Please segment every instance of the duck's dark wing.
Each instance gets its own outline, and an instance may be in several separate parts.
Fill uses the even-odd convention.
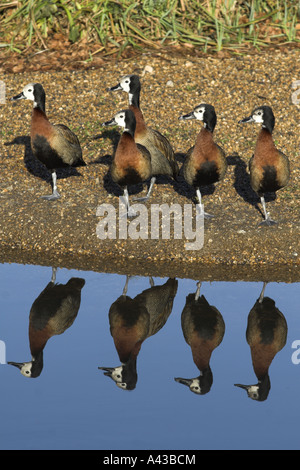
[[[55,124],[54,127],[56,132],[58,132],[61,136],[62,137],[67,140],[70,144],[75,145],[80,147],[80,143],[78,138],[74,132],[69,129],[66,125],[62,124]]]
[[[173,149],[172,146],[167,138],[157,130],[156,129],[148,128],[150,131],[153,137],[153,143],[163,154],[166,157],[170,164],[173,172],[173,176],[175,177],[178,175],[179,171],[178,165],[175,159],[175,154]]]
[[[84,279],[78,278],[71,278],[65,285],[61,284],[55,284],[50,282],[36,299],[33,304],[30,311],[30,324],[33,325],[36,330],[43,330],[50,320],[55,325],[56,334],[59,334],[72,324],[77,315],[81,301],[81,290],[85,283]]]
[[[55,124],[53,127],[55,135],[52,139],[53,145],[59,152],[64,158],[67,164],[74,166],[84,166],[86,165],[82,157],[82,151],[80,143],[78,137],[66,126],[62,124]]]
[[[248,168],[251,174],[251,172],[252,167],[254,156],[254,154],[253,154],[250,159],[248,164]]]
[[[150,162],[151,162],[151,155],[149,151],[144,145],[137,143],[136,144],[136,145],[138,149],[146,159]]]
[[[109,310],[109,316],[110,332],[113,337],[115,332],[122,330],[127,331],[126,335],[130,335],[130,331],[134,331],[138,332],[140,340],[144,340],[147,336],[149,329],[150,318],[147,310],[136,298],[132,299],[130,296],[121,295],[111,306]]]
[[[164,285],[150,287],[134,298],[137,301],[147,309],[150,317],[150,325],[148,337],[155,334],[163,327],[172,311],[174,299],[176,295],[178,286],[178,281],[175,279],[169,278]]]

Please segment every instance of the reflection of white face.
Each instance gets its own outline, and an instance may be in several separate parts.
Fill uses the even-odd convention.
[[[195,108],[194,110],[194,114],[195,118],[201,121],[203,121],[204,117],[205,110],[205,106],[201,106],[203,105],[200,106]]]
[[[252,114],[252,118],[254,122],[259,123],[263,123],[263,111],[262,109],[258,109]]]
[[[201,391],[199,379],[197,378],[198,379],[193,379],[189,387],[191,391],[197,394],[201,394]]]
[[[21,374],[25,376],[26,377],[31,377],[32,362],[28,362],[24,363],[20,370]]]
[[[122,382],[122,376],[123,366],[117,366],[113,371],[111,375],[112,378],[115,382],[118,387],[122,389],[126,389],[127,388],[127,384],[124,382]]]
[[[259,386],[257,385],[251,385],[247,390],[248,396],[253,399],[256,400],[259,398]],[[257,121],[255,122],[259,122],[261,121]]]
[[[123,366],[119,366],[114,369],[111,375],[112,379],[117,383],[121,383],[122,381],[122,374]]]
[[[115,384],[117,385],[117,386],[122,389],[127,389],[127,384],[124,382],[119,382]]]
[[[30,100],[35,101],[34,92],[34,84],[32,83],[27,85],[26,85],[23,90],[23,95],[24,95],[26,99]]]
[[[123,90],[128,93],[130,92],[130,76],[126,75],[128,76],[124,76],[120,81],[120,84]]]

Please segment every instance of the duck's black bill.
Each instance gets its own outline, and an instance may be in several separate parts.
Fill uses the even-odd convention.
[[[253,122],[253,120],[252,116],[248,116],[250,117],[247,117],[237,122],[240,124],[243,123]]]
[[[99,370],[103,370],[104,371],[104,375],[107,376],[111,377],[112,375],[113,370],[114,372],[114,368],[112,367],[98,367]]]
[[[106,90],[108,91],[113,91],[122,90],[122,88],[120,84],[120,83],[112,87],[110,87]]]
[[[7,362],[7,364],[12,365],[20,369],[23,367],[24,363],[11,362]]]
[[[241,388],[247,391],[248,391],[248,390],[250,386],[241,384],[234,384],[234,386]]]
[[[174,378],[175,381],[182,384],[187,386],[189,387],[192,381],[191,379],[187,379],[179,377],[178,378]]]
[[[15,96],[10,99],[12,101],[21,100],[19,99],[24,99],[26,98],[24,94],[23,93],[22,91],[21,93]]]
[[[103,126],[112,126],[117,125],[117,123],[114,118],[109,121],[104,122],[102,125]]]

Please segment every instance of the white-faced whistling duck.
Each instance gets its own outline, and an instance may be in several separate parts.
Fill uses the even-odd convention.
[[[128,93],[129,99],[129,107],[134,113],[136,120],[136,127],[134,137],[136,142],[146,147],[149,151],[151,155],[152,172],[152,176],[148,192],[146,197],[137,199],[143,201],[149,199],[157,175],[167,175],[172,177],[176,180],[179,171],[174,152],[172,147],[168,139],[158,131],[146,125],[143,114],[140,108],[140,98],[141,84],[138,75],[133,74],[124,76],[117,85],[107,89],[110,91],[122,90]]]
[[[272,134],[275,124],[275,118],[271,107],[267,106],[261,106],[253,110],[250,116],[239,121],[239,123],[245,123],[252,122],[261,123],[262,127],[258,136],[254,153],[249,162],[250,182],[253,189],[260,197],[265,219],[258,225],[273,225],[277,222],[272,220],[266,210],[266,206],[265,202],[264,193],[269,192],[275,192],[287,185],[290,175],[289,161],[287,156],[277,149],[273,141]]]
[[[43,352],[47,342],[52,336],[61,334],[72,325],[75,320],[78,313],[81,301],[81,290],[85,284],[85,280],[81,278],[71,278],[65,285],[61,284],[56,284],[56,269],[53,269],[52,278],[45,288],[34,302],[31,308],[29,318],[29,341],[32,360],[29,362],[15,363],[17,362],[8,362],[8,364],[18,367],[21,373],[26,377],[36,378],[41,374],[43,367]]]
[[[263,401],[267,399],[271,387],[269,375],[269,368],[276,354],[285,346],[287,337],[287,323],[284,316],[275,305],[274,300],[268,297],[264,297],[266,283],[264,283],[262,291],[259,298],[254,305],[249,314],[246,333],[246,338],[250,347],[253,367],[258,383],[254,385],[246,385],[236,384],[234,385],[246,390],[249,397],[254,400]]]
[[[66,126],[62,124],[52,125],[49,121],[45,111],[45,92],[41,84],[37,83],[32,83],[24,87],[21,93],[10,99],[14,100],[26,99],[34,101],[31,123],[31,145],[34,156],[51,171],[53,187],[51,195],[41,197],[47,200],[57,200],[60,196],[57,190],[56,179],[57,181],[56,169],[60,168],[85,166],[82,156],[82,150],[77,136]]]
[[[204,207],[202,203],[201,196],[200,187],[204,185],[209,185],[220,181],[224,178],[227,168],[227,162],[225,153],[221,147],[213,141],[213,132],[217,122],[217,118],[215,110],[213,106],[209,104],[200,104],[194,108],[194,110],[188,114],[180,116],[178,120],[188,120],[195,119],[203,121],[203,127],[198,135],[194,146],[188,150],[183,165],[183,174],[186,181],[189,185],[195,188],[199,206],[200,213],[197,215],[208,219],[214,216],[204,212]]]
[[[219,346],[223,339],[225,331],[225,324],[221,313],[213,306],[211,306],[203,295],[200,296],[200,281],[196,293],[192,293],[187,296],[186,301],[181,318],[181,322],[184,338],[191,348],[193,360],[200,372],[199,376],[191,379],[175,378],[177,382],[188,386],[191,391],[197,394],[202,395],[208,393],[211,388],[213,380],[213,376],[210,365],[211,354],[215,348]]]
[[[137,357],[141,348],[142,343],[148,338],[156,334],[165,324],[172,310],[173,302],[177,292],[178,280],[169,278],[163,285],[155,286],[151,282],[151,287],[145,290],[134,298],[127,296],[128,278],[122,294],[111,306],[109,312],[109,318],[110,330],[120,360],[123,365],[116,367],[99,367],[99,369],[105,371],[104,375],[111,377],[119,388],[126,390],[132,390],[136,387],[137,379]]]
[[[134,217],[136,214],[132,206],[130,206],[127,186],[145,182],[152,174],[151,158],[148,150],[142,145],[135,142],[134,137],[136,122],[134,114],[131,110],[127,109],[119,112],[109,121],[103,123],[103,126],[110,126],[117,125],[124,128],[123,133],[118,143],[111,166],[111,176],[113,181],[123,188],[128,217]]]

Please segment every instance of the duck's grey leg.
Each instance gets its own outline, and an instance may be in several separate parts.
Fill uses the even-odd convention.
[[[126,215],[129,217],[135,217],[137,214],[134,209],[130,206],[128,190],[127,191],[127,187],[125,187],[124,190],[123,196],[124,196],[126,208],[127,208],[127,212],[123,215],[125,216]]]
[[[262,290],[260,294],[259,301],[259,303],[262,303],[264,298],[264,294],[267,283],[268,282],[264,282]]]
[[[195,300],[199,300],[198,299],[200,295],[201,282],[199,281],[197,284],[197,289],[195,295]]]
[[[152,190],[156,180],[156,177],[152,177],[151,179],[149,188],[146,196],[144,197],[138,198],[140,197],[134,197],[133,200],[135,200],[143,202],[147,201],[150,197]]]
[[[56,282],[56,276],[57,268],[52,267],[52,273],[51,282],[54,283]]]
[[[131,276],[130,275],[126,275],[126,280],[123,290],[122,295],[126,296],[127,295],[129,280]]]
[[[266,219],[259,223],[259,226],[264,225],[270,226],[273,225],[277,224],[277,222],[271,219],[270,218],[269,214],[266,210],[266,207],[265,200],[264,196],[261,196],[261,202],[263,209],[265,218]]]
[[[53,190],[52,195],[42,196],[41,198],[45,200],[55,200],[61,197],[57,190],[57,186],[56,184],[57,180],[57,176],[55,171],[52,172],[52,176]]]
[[[196,214],[197,219],[204,217],[204,219],[209,219],[214,217],[214,215],[207,213],[204,210],[204,206],[202,203],[202,199],[200,190],[197,187],[196,192],[197,197],[198,201],[198,204],[196,205],[197,211],[197,216]]]

